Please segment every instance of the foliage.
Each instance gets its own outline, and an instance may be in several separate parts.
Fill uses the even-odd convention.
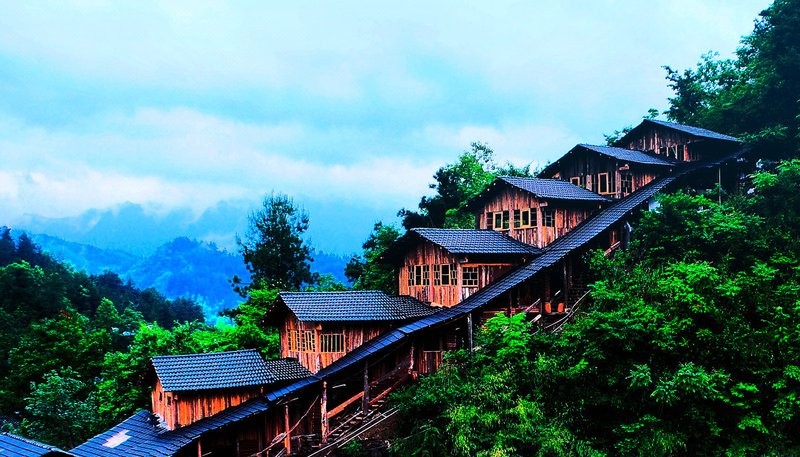
[[[436,190],[436,195],[422,198],[418,206],[418,211],[403,209],[397,214],[403,218],[402,224],[405,229],[423,227],[474,228],[474,216],[464,208],[465,204],[484,189],[498,176],[508,175],[513,176],[531,176],[530,165],[519,167],[509,163],[501,167],[494,162],[494,151],[485,143],[473,142],[470,149],[460,155],[457,162],[446,165],[438,169],[434,175],[435,183],[429,187]]]
[[[753,177],[754,192],[718,204],[700,196],[677,194],[663,197],[657,209],[644,215],[634,231],[630,250],[611,259],[598,252],[588,259],[598,279],[591,287],[593,301],[558,334],[526,331],[522,315],[488,320],[475,352],[458,352],[448,357],[442,370],[401,394],[398,401],[406,421],[398,448],[399,455],[425,455],[424,445],[437,446],[434,455],[609,455],[634,456],[703,455],[792,455],[800,452],[800,369],[797,362],[800,351],[800,248],[798,244],[800,160],[782,162],[774,172],[763,172]]]
[[[380,261],[380,257],[400,238],[400,232],[393,226],[379,222],[374,225],[372,232],[363,244],[363,254],[352,256],[345,269],[346,276],[353,284],[353,288],[357,290],[381,290],[389,294],[394,294],[398,293],[397,272],[393,266]]]
[[[695,69],[687,69],[682,72],[666,67],[669,84],[676,95],[670,99],[669,118],[675,121],[739,135],[759,145],[764,145],[784,156],[798,152],[800,113],[800,0],[775,0],[773,4],[761,13],[751,34],[743,38],[735,59],[720,60],[715,53],[704,54]]]
[[[274,193],[264,198],[261,209],[250,213],[248,220],[248,228],[244,239],[237,238],[237,244],[252,278],[253,284],[281,290],[299,290],[303,285],[312,282],[310,265],[312,250],[304,240],[303,235],[308,228],[309,218],[306,211],[296,206],[291,198],[283,194]],[[252,284],[239,289],[243,296],[252,288]],[[236,277],[233,282],[238,282]]]

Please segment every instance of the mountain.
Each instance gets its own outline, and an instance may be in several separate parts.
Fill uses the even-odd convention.
[[[109,269],[123,278],[132,280],[136,286],[143,289],[152,287],[169,298],[189,296],[203,305],[206,316],[212,318],[222,309],[234,307],[241,301],[241,297],[233,291],[228,281],[235,275],[247,279],[249,275],[240,256],[220,247],[214,243],[201,241],[187,237],[179,237],[160,245],[151,255],[139,256],[119,249],[105,249],[87,244],[68,241],[51,235],[34,233],[29,235],[36,244],[56,258],[90,274],[99,274]],[[344,256],[315,251],[312,271],[332,274],[336,280],[347,283],[344,270],[347,260]],[[14,231],[14,237],[19,235],[19,231]]]

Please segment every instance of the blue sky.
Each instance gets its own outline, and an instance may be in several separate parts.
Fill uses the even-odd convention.
[[[345,253],[356,250],[376,220],[392,221],[398,208],[415,206],[438,166],[455,159],[473,141],[489,142],[499,161],[541,164],[558,157],[578,142],[602,143],[602,134],[637,122],[649,107],[666,109],[668,95],[662,64],[681,69],[693,66],[704,52],[714,50],[729,56],[768,1],[672,1],[502,2],[302,2],[167,2],[82,0],[50,2],[2,1],[0,20],[0,163],[0,224],[18,224],[32,216],[63,219],[132,202],[155,214],[190,208],[195,216],[223,201],[255,202],[272,190],[288,193],[310,210],[314,243],[321,249]],[[231,240],[231,233],[215,231],[208,239]]]

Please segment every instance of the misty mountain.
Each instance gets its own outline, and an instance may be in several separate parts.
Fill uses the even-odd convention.
[[[207,317],[213,317],[220,310],[236,306],[241,300],[240,296],[233,292],[228,280],[235,275],[248,279],[249,275],[240,255],[221,248],[214,243],[205,242],[185,237],[178,237],[161,245],[150,255],[140,256],[116,249],[104,249],[86,244],[67,241],[48,234],[29,234],[35,243],[58,259],[90,274],[99,274],[106,270],[113,271],[123,278],[132,280],[136,286],[143,289],[152,287],[169,298],[191,297],[203,305]],[[315,251],[312,271],[332,274],[338,281],[345,282],[344,267],[347,261],[346,257]],[[19,234],[16,230],[14,236]]]

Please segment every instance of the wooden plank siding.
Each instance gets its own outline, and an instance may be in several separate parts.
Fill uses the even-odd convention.
[[[509,212],[509,221],[507,229],[502,228],[496,229],[521,242],[542,248],[566,233],[581,222],[589,217],[599,205],[582,202],[558,201],[545,201],[528,192],[513,188],[506,188],[484,204],[481,210],[476,213],[477,229],[494,229],[492,221],[494,214],[498,212]],[[514,210],[529,210],[531,214],[531,227],[515,227]],[[544,226],[543,211],[554,211],[554,226]]]
[[[626,140],[620,147],[648,152],[664,157],[680,161],[695,161],[708,158],[704,152],[708,152],[704,145],[708,141],[700,141],[691,135],[662,126],[653,125],[641,126],[637,133]]]
[[[164,391],[161,382],[157,378],[155,386],[151,393],[152,410],[162,418],[167,428],[171,430],[188,425],[206,417],[211,416],[231,407],[236,406],[263,393],[263,389],[259,387],[254,387],[231,389],[221,389],[193,392],[172,392]]]
[[[425,240],[406,253],[403,263],[398,274],[400,294],[411,296],[421,301],[440,306],[451,307],[493,281],[517,264],[508,262],[482,263],[472,261],[468,258],[455,256],[436,244]],[[442,285],[436,284],[435,265],[450,265],[455,266],[455,274],[451,273],[451,277],[455,277],[455,284]],[[426,266],[428,274],[427,279],[423,284],[409,284],[409,267],[414,268],[418,266]],[[477,285],[464,285],[464,275],[465,269],[477,269]]]
[[[598,154],[574,154],[573,156],[562,158],[557,171],[548,177],[572,182],[591,191],[608,197],[617,199],[625,197],[636,190],[646,185],[665,172],[664,167],[653,167],[640,164],[623,162],[616,159]],[[608,187],[605,192],[601,192],[599,183],[602,173],[608,173]]]
[[[295,315],[288,312],[280,329],[281,357],[290,357],[298,359],[299,363],[314,373],[328,366],[349,352],[370,340],[384,333],[392,327],[386,323],[378,322],[374,324],[346,322],[324,323],[299,321]],[[322,335],[339,334],[343,335],[343,351],[331,352],[322,352]],[[305,344],[304,335],[310,337],[314,343]]]

